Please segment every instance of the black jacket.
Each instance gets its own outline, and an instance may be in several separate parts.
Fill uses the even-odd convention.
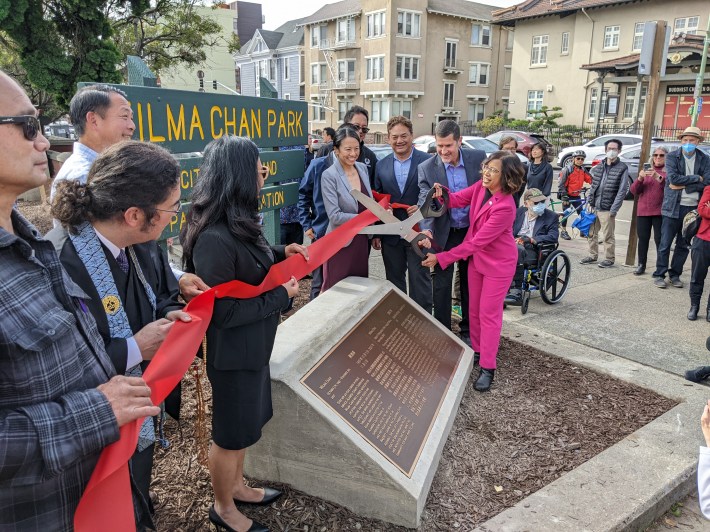
[[[544,160],[538,165],[531,163],[528,165],[527,174],[527,189],[538,188],[545,196],[549,197],[551,193],[554,173],[553,174],[553,169],[549,162]]]
[[[630,184],[627,165],[617,158],[612,165],[608,165],[606,159],[591,169],[592,183],[587,198],[589,203],[592,207],[601,211],[609,211],[614,215],[618,212],[628,192]]]
[[[256,297],[245,299],[239,299],[228,297],[216,299],[213,316],[207,331],[207,359],[217,370],[258,370],[269,364],[281,310],[287,306],[289,298],[285,288],[279,286]],[[211,287],[230,281],[237,280],[253,285],[259,285],[264,279],[273,264],[285,259],[285,246],[271,246],[276,261],[271,260],[265,251],[255,244],[238,239],[230,232],[225,224],[218,224],[204,230],[198,237],[193,252],[194,271]]]
[[[556,213],[549,209],[546,209],[542,216],[538,216],[535,222],[533,232],[533,238],[537,244],[558,243],[559,239],[559,219]],[[513,236],[517,237],[519,232],[523,226],[524,218],[527,214],[528,208],[523,206],[517,209],[515,221],[513,225]]]

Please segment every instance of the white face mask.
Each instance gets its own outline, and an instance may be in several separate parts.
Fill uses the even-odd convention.
[[[617,158],[619,154],[619,151],[615,149],[611,149],[606,152],[606,154],[608,159],[613,160]]]

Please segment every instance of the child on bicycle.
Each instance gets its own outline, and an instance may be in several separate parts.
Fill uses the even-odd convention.
[[[578,150],[573,153],[573,164],[564,166],[560,174],[559,181],[558,198],[562,200],[563,210],[573,206],[578,215],[581,209],[582,201],[580,195],[585,183],[591,185],[592,180],[591,176],[584,167],[584,161],[586,158],[586,154],[583,150]],[[572,240],[566,229],[568,216],[563,218],[561,222],[562,230],[559,235],[566,240]]]

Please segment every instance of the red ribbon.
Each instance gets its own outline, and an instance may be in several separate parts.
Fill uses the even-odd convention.
[[[305,261],[302,255],[296,254],[272,266],[262,283],[256,287],[236,280],[214,287],[192,299],[183,310],[192,316],[192,322],[176,321],[143,375],[144,379],[152,391],[151,398],[153,404],[159,405],[180,381],[192,362],[205,334],[213,313],[215,298],[229,297],[245,299],[255,297],[287,282],[292,276],[299,280],[325,262],[341,249],[363,228],[379,220],[370,210],[361,213],[308,247],[309,261]],[[128,462],[135,450],[142,418],[121,427],[119,440],[104,449],[77,508],[74,518],[76,532],[114,531],[118,532],[135,531],[135,524],[128,466]],[[376,200],[385,208],[389,205],[390,196],[373,193]],[[401,204],[391,204],[393,208],[408,208]]]

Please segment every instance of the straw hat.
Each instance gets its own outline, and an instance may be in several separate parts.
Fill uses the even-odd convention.
[[[699,127],[688,126],[678,137],[678,139],[682,139],[682,137],[687,136],[693,136],[698,138],[702,143],[705,139],[701,131]]]

